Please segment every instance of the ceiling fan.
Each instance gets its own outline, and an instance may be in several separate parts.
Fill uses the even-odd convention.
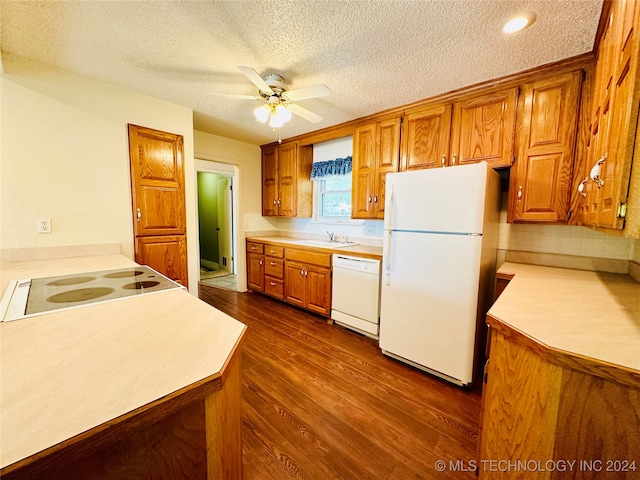
[[[245,99],[264,100],[267,101],[253,111],[256,119],[263,123],[268,123],[273,128],[281,127],[292,118],[292,113],[313,123],[321,122],[322,117],[294,103],[295,101],[322,97],[330,95],[330,89],[323,84],[292,90],[287,90],[282,76],[275,74],[269,74],[264,79],[252,68],[240,65],[236,67],[258,88],[258,95],[239,95],[210,92],[214,95]]]

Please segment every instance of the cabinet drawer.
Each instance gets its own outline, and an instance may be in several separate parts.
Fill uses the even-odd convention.
[[[264,245],[264,251],[265,255],[266,255],[274,257],[283,258],[284,254],[284,248],[280,246],[276,246],[268,244]]]
[[[280,279],[284,278],[283,277],[284,267],[284,260],[282,259],[273,258],[269,257],[265,257],[265,275],[266,275]]]
[[[291,249],[287,248],[285,251],[285,260],[291,260],[309,264],[317,265],[327,267],[331,266],[331,253],[323,253],[303,250]]]
[[[265,286],[264,291],[265,293],[280,299],[284,299],[284,283],[282,279],[272,278],[274,277],[265,276]]]
[[[264,253],[264,245],[259,243],[251,242],[247,242],[247,252],[252,253],[257,253],[261,254]]]

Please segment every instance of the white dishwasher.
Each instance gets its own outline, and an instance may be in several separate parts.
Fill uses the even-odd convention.
[[[333,266],[332,303],[331,318],[338,324],[373,338],[378,338],[379,326],[380,298],[380,280],[381,264],[379,260],[337,254],[333,254]]]

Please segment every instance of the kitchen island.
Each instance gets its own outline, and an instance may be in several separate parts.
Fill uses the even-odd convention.
[[[246,327],[179,288],[51,313],[0,324],[1,371],[0,414],[0,474],[3,479],[42,478],[52,479],[89,478],[170,478],[241,479],[241,445],[240,350]],[[131,267],[137,265],[119,253],[51,259],[2,262],[1,267],[3,292],[9,280]]]
[[[640,315],[640,284],[627,275],[507,263],[498,270],[498,278],[510,282],[486,316],[490,330],[489,359],[485,371],[478,466],[480,478],[575,479],[604,478],[628,479],[640,477]]]

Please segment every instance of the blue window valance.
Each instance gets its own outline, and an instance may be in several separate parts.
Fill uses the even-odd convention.
[[[311,180],[321,180],[329,177],[347,175],[351,173],[352,169],[352,155],[344,158],[339,158],[332,160],[318,162],[314,162],[312,165]]]

